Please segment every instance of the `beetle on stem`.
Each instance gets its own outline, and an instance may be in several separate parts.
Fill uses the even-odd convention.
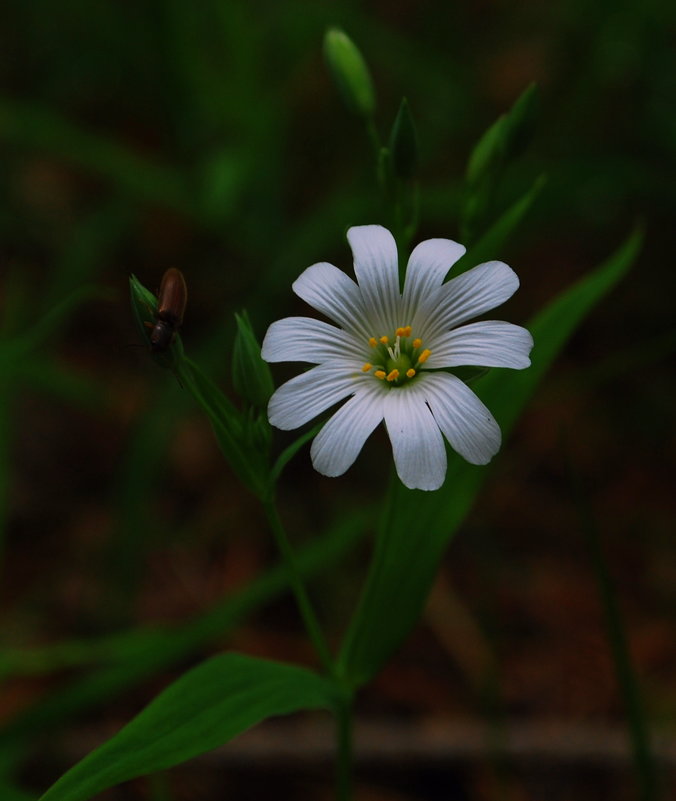
[[[156,353],[162,353],[168,350],[182,323],[187,301],[187,287],[183,274],[177,268],[170,268],[164,274],[161,281],[158,297],[158,307],[150,336],[151,352]]]

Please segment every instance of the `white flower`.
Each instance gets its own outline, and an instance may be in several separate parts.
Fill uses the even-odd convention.
[[[501,432],[491,413],[463,381],[445,369],[465,365],[523,369],[530,365],[529,355],[534,340],[523,327],[500,321],[465,322],[505,302],[520,285],[516,274],[504,263],[494,261],[482,264],[444,283],[448,271],[466,250],[453,240],[433,239],[422,242],[412,251],[400,293],[397,247],[390,232],[378,225],[349,228],[347,237],[353,252],[357,283],[330,263],[319,263],[307,268],[293,284],[294,293],[341,327],[306,317],[288,317],[270,325],[262,346],[262,357],[269,362],[296,361],[317,365],[277,388],[268,405],[270,424],[285,430],[298,428],[343,399],[349,398],[331,417],[312,442],[311,455],[315,469],[327,476],[340,476],[353,464],[368,437],[383,419],[391,441],[398,475],[407,488],[433,490],[442,486],[446,471],[446,451],[441,434],[462,457],[474,464],[486,464],[500,448]]]

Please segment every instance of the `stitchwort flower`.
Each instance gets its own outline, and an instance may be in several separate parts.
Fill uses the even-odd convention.
[[[384,420],[392,446],[397,472],[403,484],[412,489],[435,490],[442,485],[446,472],[446,451],[443,436],[467,462],[487,464],[500,447],[501,433],[495,419],[471,389],[449,369],[460,366],[527,368],[533,341],[528,330],[502,321],[466,322],[505,302],[520,285],[515,272],[501,261],[486,262],[444,283],[448,271],[466,249],[450,239],[430,239],[419,244],[410,255],[403,288],[400,292],[397,246],[391,233],[378,224],[350,228],[347,235],[353,254],[357,283],[330,263],[319,263],[307,268],[293,284],[293,291],[338,326],[307,317],[290,317],[271,324],[262,345],[262,357],[269,362],[296,361],[317,365],[279,387],[268,402],[269,423],[285,431],[298,428],[347,397],[312,442],[311,455],[314,467],[325,476],[340,476],[352,465],[372,431]]]

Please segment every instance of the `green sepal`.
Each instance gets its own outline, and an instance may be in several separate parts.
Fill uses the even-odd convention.
[[[390,135],[389,148],[391,155],[391,164],[394,175],[399,179],[407,181],[412,179],[417,171],[419,160],[418,140],[414,122],[407,99],[403,97]]]
[[[354,43],[345,32],[338,28],[329,28],[326,33],[324,39],[324,55],[328,67],[348,109],[361,117],[368,118],[373,115],[375,108],[375,92],[368,67],[361,53]]]
[[[254,408],[265,409],[274,390],[274,385],[270,368],[261,355],[261,347],[254,334],[247,312],[243,310],[242,314],[235,314],[237,332],[233,349],[232,366],[232,373],[233,385],[237,393]]]
[[[265,416],[252,411],[240,412],[215,384],[201,370],[193,361],[186,357],[181,361],[178,376],[182,384],[192,395],[208,416],[222,452],[236,474],[249,489],[260,498],[268,497],[270,483],[269,450],[270,439],[269,424]]]

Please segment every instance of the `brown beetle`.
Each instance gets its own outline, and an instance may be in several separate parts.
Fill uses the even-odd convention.
[[[164,274],[161,281],[158,297],[158,308],[155,316],[156,320],[150,335],[151,351],[157,353],[166,351],[171,344],[175,335],[181,326],[187,301],[187,286],[183,275],[177,268],[170,268]]]

